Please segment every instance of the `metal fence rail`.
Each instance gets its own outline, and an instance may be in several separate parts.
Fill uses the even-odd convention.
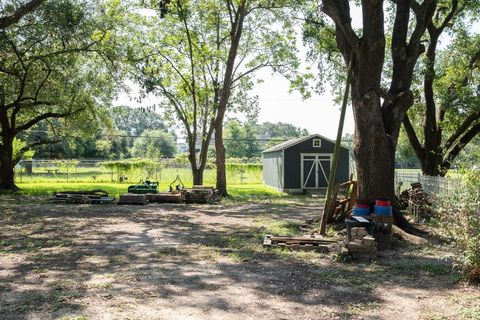
[[[464,187],[464,183],[460,177],[453,177],[429,176],[424,175],[419,172],[412,172],[397,170],[395,173],[395,182],[397,194],[398,195],[405,190],[409,189],[412,183],[418,182],[422,184],[423,190],[432,196],[448,195],[459,190]]]
[[[19,162],[15,168],[15,179],[17,183],[33,183],[54,182],[61,183],[65,182],[100,183],[115,182],[132,183],[136,183],[142,180],[149,180],[160,181],[164,183],[168,183],[174,180],[178,175],[184,183],[189,183],[193,180],[190,164],[174,159],[159,159],[154,166],[137,167],[127,172],[105,167],[104,163],[109,160],[95,159],[48,160],[36,160],[23,160]],[[254,166],[230,165],[227,171],[227,177],[232,184],[255,184],[262,183],[262,172],[261,165],[257,167]],[[204,172],[204,182],[210,184],[214,184],[215,180],[215,169],[208,164]]]

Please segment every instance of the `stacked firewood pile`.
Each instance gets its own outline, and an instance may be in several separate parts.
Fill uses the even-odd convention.
[[[408,204],[407,211],[414,216],[417,222],[421,220],[427,219],[431,217],[431,209],[432,201],[428,193],[423,190],[421,183],[417,182],[411,184],[411,189],[408,190],[406,194],[402,194],[402,198],[409,197],[406,199]]]

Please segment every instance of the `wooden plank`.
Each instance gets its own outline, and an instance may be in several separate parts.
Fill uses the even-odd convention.
[[[275,242],[284,242],[288,241],[293,242],[293,241],[307,243],[334,243],[338,242],[338,240],[319,238],[304,237],[284,236],[280,236],[266,235],[265,238],[266,239],[268,238],[270,241]]]
[[[283,242],[277,243],[272,243],[272,242],[269,238],[265,238],[263,245],[266,247],[272,247],[285,248],[291,250],[312,251],[325,252],[323,253],[329,252],[329,246],[325,244],[319,243],[304,243],[306,244],[296,243],[292,244]]]
[[[273,241],[301,241],[320,242],[335,243],[338,241],[336,240],[319,238],[297,237],[287,237],[277,236],[273,236],[269,238]]]

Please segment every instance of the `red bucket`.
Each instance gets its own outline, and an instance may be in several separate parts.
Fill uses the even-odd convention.
[[[389,200],[379,199],[377,199],[376,202],[376,206],[389,207],[391,204]]]
[[[370,208],[370,205],[360,203],[356,203],[355,206],[359,208]]]

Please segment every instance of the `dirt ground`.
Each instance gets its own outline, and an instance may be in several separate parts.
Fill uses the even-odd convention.
[[[383,252],[376,262],[345,262],[330,254],[268,250],[261,246],[264,233],[293,231],[305,218],[313,218],[321,208],[315,201],[261,201],[246,203],[229,203],[218,205],[151,205],[143,206],[89,205],[53,205],[26,198],[4,198],[0,201],[0,319],[263,319],[480,319],[480,289],[463,285],[450,259],[448,246],[442,244],[414,247],[397,242],[395,250]]]

